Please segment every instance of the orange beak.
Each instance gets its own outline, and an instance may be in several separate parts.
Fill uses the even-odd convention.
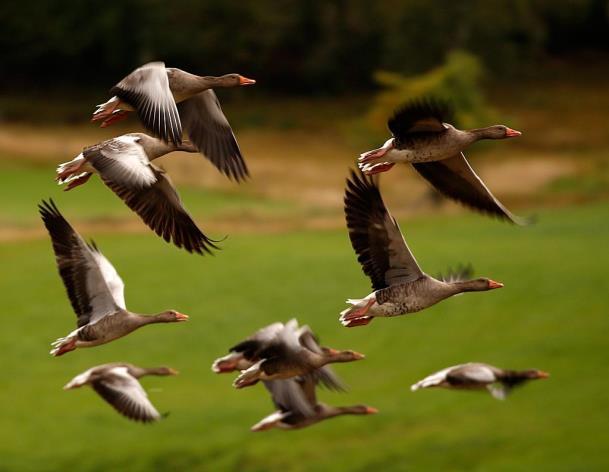
[[[506,131],[506,137],[517,137],[521,135],[522,134],[520,131],[514,130],[510,128],[507,128]]]
[[[365,359],[365,355],[361,353],[357,352],[354,352],[354,357],[356,360],[360,360]]]
[[[177,313],[176,316],[176,320],[179,321],[187,321],[189,320],[189,316],[185,314],[179,313]]]
[[[376,408],[372,407],[367,406],[369,407],[366,407],[366,414],[376,414],[380,411]]]
[[[488,284],[489,289],[495,289],[504,287],[504,284],[502,283],[491,280],[490,281],[489,279]]]
[[[175,370],[177,369],[169,368],[168,370],[170,375],[174,375],[174,376],[179,374],[179,371]]]
[[[239,85],[252,85],[256,83],[256,80],[247,78],[242,76],[239,76]]]
[[[550,377],[550,374],[547,372],[543,371],[539,371],[537,372],[538,378],[544,379]]]

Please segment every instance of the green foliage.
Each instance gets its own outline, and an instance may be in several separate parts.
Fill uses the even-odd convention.
[[[476,57],[464,51],[453,51],[448,55],[444,64],[420,75],[412,76],[404,76],[395,72],[379,71],[375,72],[375,81],[384,88],[376,96],[373,104],[368,114],[368,122],[371,128],[380,135],[386,134],[386,123],[388,118],[397,107],[412,100],[432,97],[446,101],[455,109],[456,124],[463,127],[472,127],[484,121],[489,115],[489,111],[485,103],[480,87],[480,81],[483,74],[482,66]]]

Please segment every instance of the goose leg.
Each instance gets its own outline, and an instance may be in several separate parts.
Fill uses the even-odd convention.
[[[100,126],[102,128],[108,127],[112,124],[122,120],[126,118],[128,114],[128,112],[123,110],[114,110],[110,116],[106,119],[104,120]]]
[[[367,175],[372,175],[388,171],[395,165],[395,163],[383,162],[384,163],[373,164],[369,164],[359,165],[360,169]]]
[[[91,176],[93,174],[89,173],[87,173],[77,178],[70,181],[64,191],[68,191],[87,182]]]

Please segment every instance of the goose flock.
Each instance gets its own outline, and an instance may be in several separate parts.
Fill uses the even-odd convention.
[[[361,299],[347,299],[349,307],[340,313],[339,323],[349,328],[367,325],[375,318],[392,317],[421,311],[456,294],[502,289],[503,284],[488,278],[473,278],[471,265],[450,271],[444,276],[432,277],[422,270],[382,198],[376,174],[388,171],[397,163],[409,163],[439,192],[477,211],[520,225],[530,221],[513,214],[496,198],[470,166],[462,151],[480,139],[504,139],[518,136],[522,133],[501,125],[463,131],[450,124],[450,108],[444,102],[429,99],[410,102],[396,111],[387,124],[393,136],[380,148],[361,154],[357,171],[351,170],[346,182],[344,206],[349,239],[365,275],[371,279],[373,292]],[[67,191],[83,185],[94,174],[161,238],[191,253],[206,254],[219,248],[218,242],[206,236],[186,209],[168,175],[151,161],[174,151],[201,153],[226,177],[240,183],[250,175],[233,131],[212,89],[252,85],[255,81],[234,73],[219,77],[199,76],[174,68],[167,68],[163,62],[152,62],[133,71],[110,90],[111,98],[96,108],[91,120],[107,127],[135,111],[147,133],[128,133],[85,148],[74,160],[58,165],[56,179]],[[228,353],[212,362],[212,371],[218,374],[234,373],[233,387],[240,389],[263,383],[277,409],[250,428],[254,431],[303,428],[340,415],[366,415],[378,413],[376,408],[367,405],[333,406],[318,402],[315,390],[320,386],[338,392],[347,389],[329,364],[359,361],[366,356],[353,350],[340,350],[321,345],[311,328],[293,319],[268,325],[231,347]],[[126,308],[122,278],[93,241],[86,242],[60,212],[53,199],[39,203],[39,213],[50,236],[58,270],[77,318],[76,329],[52,343],[51,355],[60,356],[80,348],[93,347],[120,339],[147,324],[187,322],[190,317],[172,308],[150,316],[133,313]],[[67,390],[89,385],[120,414],[133,421],[154,422],[162,418],[138,380],[145,375],[172,376],[178,372],[170,367],[143,368],[122,361],[92,367],[74,378],[63,387]],[[522,371],[502,369],[483,363],[472,362],[443,369],[412,385],[411,390],[435,387],[454,389],[488,390],[495,398],[504,399],[511,389],[530,380],[546,378],[549,374],[536,368]]]

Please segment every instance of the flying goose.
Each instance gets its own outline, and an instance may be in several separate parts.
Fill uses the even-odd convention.
[[[212,249],[219,249],[215,241],[206,236],[197,226],[185,208],[174,186],[165,171],[150,162],[172,151],[196,152],[194,146],[188,142],[177,145],[167,143],[142,133],[131,133],[110,139],[86,148],[74,160],[58,165],[56,180],[61,184],[68,184],[66,191],[86,182],[94,172],[99,174],[104,184],[108,187],[158,235],[164,239],[189,252],[210,253]]]
[[[367,176],[390,170],[397,163],[409,163],[442,194],[475,210],[518,224],[525,224],[529,221],[512,214],[490,191],[470,166],[463,153],[467,147],[478,140],[487,139],[502,139],[520,136],[521,132],[514,130],[503,125],[496,125],[480,129],[460,130],[449,124],[451,112],[446,103],[428,100],[412,102],[401,108],[388,121],[388,127],[393,135],[381,148],[362,153],[359,159],[359,167]]]
[[[549,378],[549,373],[534,369],[520,371],[501,369],[488,364],[480,363],[467,363],[450,367],[435,373],[412,385],[410,390],[415,391],[422,388],[440,387],[454,389],[487,389],[495,398],[503,400],[510,392],[512,388],[521,385],[530,380]]]
[[[449,297],[463,292],[476,291],[484,291],[504,287],[501,283],[485,278],[464,281],[467,271],[457,274],[451,273],[449,278],[439,280],[424,273],[421,269],[407,245],[396,221],[390,214],[386,208],[377,185],[371,178],[352,171],[345,192],[345,211],[350,240],[365,274],[371,279],[373,292],[364,298],[347,300],[351,307],[341,312],[340,321],[345,327],[354,327],[368,324],[375,317],[391,317],[423,310]]]
[[[260,380],[284,379],[299,376],[315,374],[327,387],[339,390],[343,388],[330,369],[324,369],[326,364],[338,362],[349,362],[364,359],[364,355],[350,350],[340,351],[318,345],[313,334],[307,326],[299,328],[296,320],[291,320],[280,329],[275,332],[272,338],[263,341],[257,340],[247,340],[230,351],[243,352],[245,360],[249,361],[252,365],[241,371],[241,373],[232,384],[237,388],[247,387],[255,384]]]
[[[51,238],[58,268],[74,311],[77,316],[77,329],[52,344],[53,348],[50,353],[54,356],[59,356],[77,348],[98,346],[122,337],[147,324],[188,321],[188,316],[171,309],[152,316],[144,316],[126,310],[124,295],[124,283],[110,262],[106,259],[93,242],[88,245],[70,225],[61,214],[53,201],[47,202],[43,200],[39,207],[40,214]]]
[[[149,368],[144,368],[125,363],[110,363],[93,367],[78,375],[64,386],[64,390],[79,388],[85,385],[89,385],[120,414],[132,420],[146,423],[160,420],[161,416],[149,399],[138,379],[146,375],[166,376],[179,374],[176,370],[167,367]]]
[[[277,410],[260,421],[250,429],[255,432],[268,430],[273,428],[288,429],[297,429],[307,427],[327,419],[346,414],[363,415],[375,414],[379,411],[375,408],[364,405],[345,406],[337,407],[318,402],[316,395],[316,388],[319,380],[311,375],[305,377],[282,380],[264,381],[264,384],[270,393],[274,404]]]
[[[150,62],[134,70],[110,90],[112,97],[108,102],[98,105],[91,121],[102,121],[101,127],[105,127],[126,117],[128,112],[135,110],[145,128],[163,141],[179,145],[182,141],[182,129],[184,128],[193,144],[205,156],[222,172],[230,178],[239,181],[248,177],[248,170],[232,130],[221,108],[213,88],[242,86],[254,84],[255,80],[249,79],[237,74],[229,74],[219,77],[194,75],[176,68],[166,68],[164,62]]]

